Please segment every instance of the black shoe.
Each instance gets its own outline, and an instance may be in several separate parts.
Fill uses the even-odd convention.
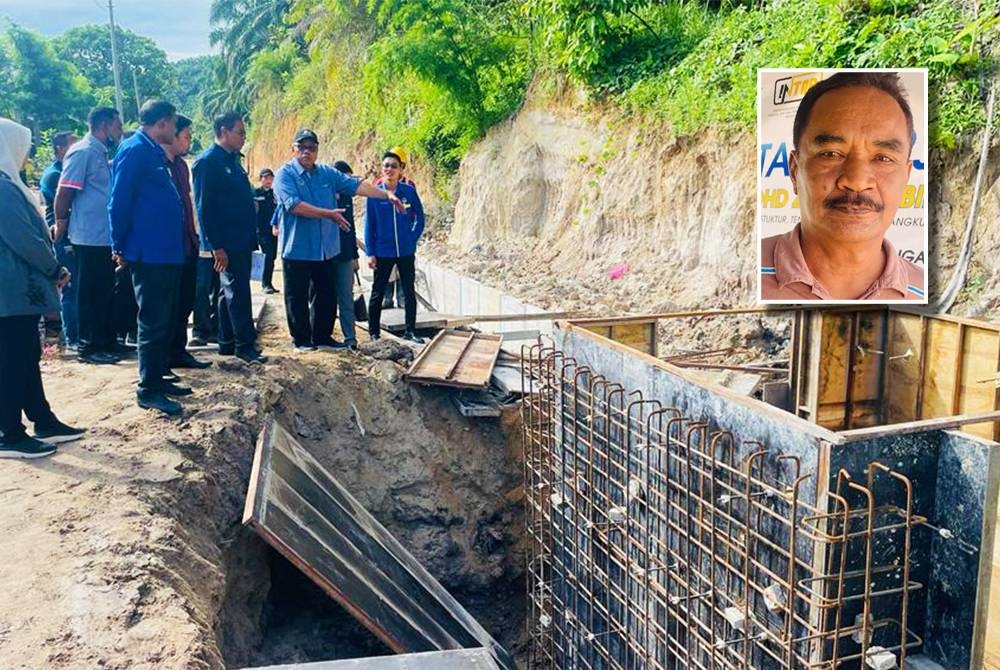
[[[126,344],[122,344],[116,341],[105,349],[106,352],[120,357],[124,355],[132,355],[136,354],[137,345],[130,346]]]
[[[250,349],[252,350],[236,352],[236,357],[248,363],[264,363],[269,359],[259,351],[255,349]]]
[[[394,304],[390,301],[386,302],[382,302],[382,309],[392,309],[394,308]]]
[[[317,351],[317,347],[311,344],[301,344],[293,343],[292,347],[294,351],[302,353],[308,352],[312,352]]]
[[[334,350],[343,348],[345,344],[332,338],[327,340],[319,342],[316,342],[316,346],[323,349],[330,349]]]
[[[53,416],[50,420],[35,422],[33,436],[38,439],[72,437],[77,437],[86,432],[85,429],[77,428],[68,425],[62,422],[57,418]]]
[[[159,391],[165,395],[169,396],[180,397],[192,395],[193,393],[192,388],[180,386],[174,383],[166,382],[159,387]]]
[[[375,335],[370,335],[370,341],[374,341],[373,342],[382,340],[381,339],[381,335],[379,334],[373,334]]]
[[[262,291],[266,294],[274,294],[279,293],[281,292],[272,286],[265,286]]]
[[[210,335],[204,339],[207,341],[205,342],[218,344],[218,339],[217,335]]]
[[[195,336],[188,341],[187,346],[198,347],[207,346],[207,342],[205,339]]]
[[[133,332],[129,332],[126,336],[124,342],[124,346],[138,347],[137,333]]]
[[[170,370],[168,370],[161,378],[164,382],[173,383],[180,381],[180,378],[177,374]]]
[[[408,340],[418,344],[423,344],[424,340],[411,331],[407,331],[403,333],[402,339]]]
[[[57,446],[25,435],[17,441],[0,443],[0,458],[15,459],[36,459],[54,454],[57,450]]]
[[[192,355],[186,352],[183,356],[171,362],[170,368],[191,369],[204,369],[209,367],[213,364],[209,361],[203,361],[196,358]]]
[[[118,363],[121,359],[116,355],[105,352],[92,352],[78,355],[78,361],[82,363],[102,365],[112,365]]]
[[[232,356],[236,354],[235,345],[229,345],[225,346],[221,344],[218,349],[219,355],[228,356]]]
[[[137,395],[137,405],[145,409],[153,409],[158,410],[170,416],[176,416],[182,413],[182,406],[177,402],[166,397],[163,393],[157,392],[139,392]]]

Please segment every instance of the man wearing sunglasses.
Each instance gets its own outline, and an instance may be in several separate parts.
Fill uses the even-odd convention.
[[[341,209],[336,206],[338,193],[351,197],[357,195],[388,201],[396,210],[406,213],[406,207],[394,194],[378,188],[370,182],[346,175],[329,165],[318,163],[319,139],[313,130],[303,129],[297,132],[293,141],[293,157],[277,171],[274,183],[275,200],[283,211],[278,245],[283,262],[284,297],[289,330],[295,351],[314,351],[319,347],[340,349],[348,346],[333,339],[335,291],[335,262],[341,251],[340,230],[350,229]],[[313,289],[310,300],[310,284]]]

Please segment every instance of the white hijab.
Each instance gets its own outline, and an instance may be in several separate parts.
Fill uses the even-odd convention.
[[[0,172],[4,173],[17,185],[27,198],[29,203],[37,202],[36,196],[20,178],[20,171],[28,154],[31,144],[31,133],[29,129],[9,119],[0,117]]]

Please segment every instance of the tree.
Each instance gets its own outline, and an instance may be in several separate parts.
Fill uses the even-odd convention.
[[[168,97],[176,88],[175,70],[167,60],[166,54],[153,40],[123,28],[118,28],[117,35],[124,110],[120,110],[125,119],[137,119],[136,96],[141,101],[155,97]],[[75,64],[103,99],[113,99],[114,80],[113,75],[110,32],[106,26],[90,24],[72,28],[56,39],[56,49],[62,58]]]
[[[51,44],[40,35],[11,23],[3,35],[7,57],[1,68],[4,72],[4,81],[9,82],[0,93],[0,110],[31,128],[37,138],[44,129],[82,128],[93,101],[87,80],[70,64],[60,60]]]
[[[231,109],[247,111],[255,100],[257,90],[254,82],[247,76],[255,54],[267,47],[280,28],[290,5],[290,0],[212,0],[210,19],[213,28],[210,37],[212,45],[221,47],[223,88],[214,93],[209,114]]]

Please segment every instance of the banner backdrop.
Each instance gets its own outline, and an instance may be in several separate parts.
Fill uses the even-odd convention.
[[[792,132],[795,113],[802,98],[812,85],[841,70],[763,70],[758,70],[758,110],[759,174],[758,227],[759,239],[786,232],[799,222],[798,202],[789,175],[789,155],[793,148]],[[913,114],[916,139],[912,152],[913,168],[893,223],[886,236],[904,259],[925,267],[927,259],[927,93],[927,73],[925,69],[880,70],[899,73]]]

